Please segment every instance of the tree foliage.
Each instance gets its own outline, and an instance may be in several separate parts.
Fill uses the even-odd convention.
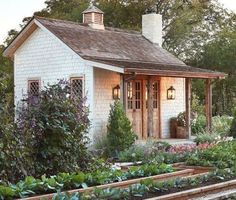
[[[12,62],[2,56],[2,52],[4,48],[5,47],[0,45],[0,138],[4,127],[3,129],[3,125],[9,123],[13,121],[13,112],[14,108],[13,103],[13,75],[12,77],[13,71]]]
[[[207,67],[208,69],[222,71],[229,75],[223,80],[218,80],[214,81],[213,86],[213,110],[215,115],[219,114],[220,115],[226,114],[231,115],[232,111],[232,108],[236,106],[235,97],[236,99],[236,84],[235,80],[236,76],[236,33],[235,29],[225,29],[219,33],[215,38],[215,39],[210,42],[204,46],[203,51],[198,54],[195,58],[192,64],[199,67]],[[203,90],[199,87],[195,87],[198,94],[201,94],[202,100],[204,97]],[[202,83],[198,81],[199,82],[195,82],[195,85],[204,87]]]

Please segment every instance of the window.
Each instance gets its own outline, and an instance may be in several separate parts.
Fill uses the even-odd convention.
[[[153,85],[153,108],[156,109],[158,108],[158,82],[154,82]]]
[[[135,81],[133,82],[127,82],[127,109],[141,109],[141,99],[142,97],[141,90],[142,92],[141,87],[141,82],[139,81]]]
[[[135,109],[141,109],[141,82],[135,82]]]
[[[132,109],[133,108],[132,101],[133,95],[132,86],[132,82],[128,82],[127,85],[127,105],[128,109]]]
[[[28,102],[30,105],[34,105],[38,103],[39,93],[40,85],[40,81],[38,80],[29,80],[28,83]]]
[[[83,98],[83,78],[81,77],[74,77],[76,78],[72,78],[70,79],[71,85],[71,97],[74,98]]]

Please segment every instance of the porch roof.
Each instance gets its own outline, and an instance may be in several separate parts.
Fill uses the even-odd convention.
[[[164,76],[169,77],[175,77],[194,78],[223,78],[227,75],[225,73],[199,68],[193,67],[186,65],[165,65],[161,63],[147,62],[138,61],[116,60],[110,60],[106,59],[96,58],[87,57],[86,59],[92,60],[96,62],[102,63],[115,66],[124,68],[124,72],[128,74],[132,74],[133,73],[137,74],[150,75]]]

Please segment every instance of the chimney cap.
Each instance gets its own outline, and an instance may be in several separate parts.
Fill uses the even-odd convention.
[[[89,7],[81,13],[84,13],[82,14],[91,13],[97,13],[104,14],[104,12],[95,6],[94,6],[92,1],[91,0]]]

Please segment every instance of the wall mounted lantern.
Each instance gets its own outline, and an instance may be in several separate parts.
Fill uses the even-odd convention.
[[[167,91],[167,99],[170,100],[174,100],[176,95],[176,91],[172,85]]]
[[[120,87],[118,84],[117,86],[113,88],[113,99],[115,100],[119,100],[120,98]]]

